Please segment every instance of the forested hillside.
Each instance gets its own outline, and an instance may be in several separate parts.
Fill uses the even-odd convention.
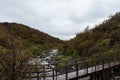
[[[108,17],[110,18],[104,21],[100,24],[96,25],[95,28],[91,29],[89,29],[89,25],[83,32],[78,33],[75,38],[74,38],[69,41],[63,41],[61,40],[48,35],[48,34],[38,31],[40,30],[33,29],[29,27],[22,24],[12,23],[0,23],[0,47],[1,51],[5,52],[8,49],[15,47],[27,53],[31,53],[39,55],[42,52],[46,52],[53,48],[59,48],[59,54],[62,55],[70,57],[70,58],[94,56],[105,55],[112,55],[120,52],[119,48],[120,46],[120,13],[116,13],[115,15]]]
[[[14,46],[15,47],[20,49],[26,52],[32,53],[34,54],[38,54],[42,52],[46,52],[53,48],[55,48],[59,45],[57,44],[61,44],[63,42],[57,38],[55,38],[47,34],[35,29],[33,29],[29,27],[22,24],[14,23],[10,23],[4,22],[6,23],[0,23],[0,50],[2,50],[6,51]]]
[[[104,57],[106,56],[113,55],[119,53],[120,53],[120,13],[116,13],[115,15],[109,17],[109,19],[104,21],[100,24],[96,25],[95,28],[91,29],[90,30],[88,26],[83,32],[78,33],[74,39],[72,39],[62,46],[59,50],[60,52],[61,50],[60,54],[71,57],[85,57],[96,56],[103,55]]]

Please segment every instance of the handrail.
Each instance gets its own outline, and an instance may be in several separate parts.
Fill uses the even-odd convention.
[[[79,71],[82,70],[86,70],[86,74],[90,73],[89,72],[89,70],[88,72],[89,68],[95,69],[91,71],[93,72],[96,71],[97,71],[97,66],[99,71],[99,65],[101,70],[103,70],[107,68],[105,67],[111,68],[109,67],[114,66],[120,64],[120,56],[117,56],[120,54],[116,55],[110,58],[103,59],[102,58],[100,63],[96,62],[100,60],[93,61],[86,58],[84,59],[79,59],[81,58],[77,59],[71,61],[75,63],[70,63],[70,61],[61,61],[61,63],[65,63],[65,65],[61,66],[60,65],[58,66],[52,67],[54,68],[50,67],[45,67],[47,66],[59,64],[57,63],[45,65],[26,65],[30,67],[35,67],[35,71],[34,68],[32,72],[32,70],[27,72],[26,74],[35,74],[35,73],[39,75],[34,75],[31,77],[30,78],[42,78],[45,77],[43,78],[52,77],[54,79],[56,77],[60,75],[66,75],[66,79],[68,78],[68,74],[72,72],[76,72],[76,76],[78,77],[79,75]],[[28,76],[24,77],[27,78],[28,78],[30,77]],[[69,70],[67,69],[71,69],[71,71]],[[61,69],[62,71],[62,72],[60,71]],[[111,60],[106,60],[109,59]],[[94,65],[93,63],[94,61]],[[50,73],[52,74],[49,74]]]

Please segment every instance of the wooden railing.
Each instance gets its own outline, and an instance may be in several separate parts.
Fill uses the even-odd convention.
[[[61,62],[63,61],[59,62],[56,62],[52,64],[44,65],[38,65],[40,64],[36,65],[38,64],[34,65],[26,65],[28,66],[28,70],[23,76],[22,74],[23,79],[31,79],[29,80],[36,78],[38,80],[42,79],[45,80],[60,80],[60,79],[60,78],[64,78],[65,79],[61,79],[61,80],[66,80],[70,79],[74,77],[78,77],[83,76],[96,72],[96,71],[100,71],[105,69],[112,68],[116,66],[120,65],[120,56],[118,53],[117,55],[107,58],[97,59],[99,60],[93,60],[86,58],[82,59],[78,59],[67,61]],[[69,75],[74,74],[74,76],[73,77]]]

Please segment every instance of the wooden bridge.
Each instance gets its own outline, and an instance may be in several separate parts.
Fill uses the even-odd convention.
[[[116,69],[120,70],[120,55],[117,55],[112,57],[100,59],[94,60],[90,60],[86,58],[87,59],[78,59],[69,61],[61,62],[54,62],[53,64],[43,65],[31,65],[27,66],[30,68],[28,68],[29,70],[26,74],[25,76],[24,74],[23,80],[81,80],[82,78],[89,77],[89,80],[107,80],[112,77],[113,73],[113,70]]]

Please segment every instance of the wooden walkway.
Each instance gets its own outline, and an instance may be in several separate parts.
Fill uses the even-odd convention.
[[[76,73],[76,71],[68,73],[67,75],[65,74],[60,75],[55,77],[54,78],[54,79],[53,78],[53,77],[48,77],[44,80],[64,80],[71,79],[73,79],[77,77],[82,77],[90,75],[92,73],[106,69],[114,67],[120,65],[117,61],[115,65],[114,62],[109,64],[104,64],[104,68],[103,65],[99,65],[94,67],[91,67],[86,69],[78,70]],[[66,79],[66,76],[68,76],[68,78]]]
[[[97,60],[95,63],[94,63],[90,61],[83,61],[79,59],[74,61],[73,62],[75,63],[70,63],[66,62],[64,66],[60,66],[50,67],[51,65],[55,65],[57,64],[41,65],[37,65],[37,66],[35,69],[33,65],[30,72],[27,72],[30,74],[26,74],[28,75],[24,77],[24,80],[77,80],[84,77],[88,76],[96,72],[103,71],[107,69],[113,68],[117,66],[120,66],[120,61],[118,57],[116,59],[115,56],[112,60],[108,61],[107,62],[103,60],[104,61],[100,61],[103,62],[98,64]],[[31,66],[30,64],[29,66]]]

